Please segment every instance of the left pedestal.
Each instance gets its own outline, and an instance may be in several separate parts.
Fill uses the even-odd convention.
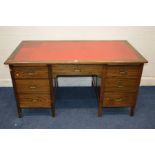
[[[10,65],[10,71],[16,99],[17,104],[17,108],[18,116],[21,117],[22,117],[22,109],[29,108],[50,108],[52,113],[52,116],[55,116],[54,101],[53,87],[52,76],[52,69],[51,65],[37,66],[25,66],[21,65],[16,66],[14,65]]]

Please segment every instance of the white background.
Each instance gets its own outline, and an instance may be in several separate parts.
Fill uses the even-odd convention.
[[[0,2],[0,24],[4,26],[7,25],[31,25],[35,26],[39,25],[60,26],[117,26],[143,25],[154,26],[155,24],[155,12],[153,0],[142,1],[138,0],[106,0],[108,1],[100,0],[76,0],[78,1],[70,0],[60,0],[38,1],[28,0],[24,1],[20,0],[5,0]],[[154,146],[155,134],[154,130],[0,130],[0,154],[21,154],[25,155],[32,154],[38,155],[43,154],[65,154],[69,155],[78,154],[78,155],[85,154],[112,154],[116,155],[133,154],[143,154],[154,155],[155,151]]]

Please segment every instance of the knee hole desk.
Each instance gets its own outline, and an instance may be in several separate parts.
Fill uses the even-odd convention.
[[[21,117],[23,108],[50,108],[54,117],[55,115],[55,106],[54,101],[55,91],[58,86],[58,82],[57,78],[60,76],[92,76],[92,86],[95,88],[98,100],[98,116],[102,116],[102,112],[104,107],[130,107],[130,115],[133,116],[141,78],[144,63],[147,63],[147,60],[132,47],[127,41],[123,40],[114,40],[112,41],[22,41],[19,45],[11,55],[4,63],[9,65],[13,86],[17,103],[18,116]]]

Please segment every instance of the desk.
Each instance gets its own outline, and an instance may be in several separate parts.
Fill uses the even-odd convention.
[[[147,60],[134,49],[127,41],[123,40],[115,41],[117,40],[113,41],[22,41],[9,58],[4,63],[9,65],[13,85],[17,103],[18,116],[21,117],[23,108],[50,108],[54,117],[55,115],[55,105],[54,103],[55,91],[58,86],[57,76],[92,76],[92,85],[96,91],[98,99],[98,116],[101,116],[104,107],[130,107],[130,115],[133,116],[140,82],[144,63],[147,63]]]

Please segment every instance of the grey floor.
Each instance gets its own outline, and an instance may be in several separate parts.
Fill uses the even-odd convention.
[[[8,87],[9,88],[4,88],[0,87],[0,128],[19,129],[24,129],[22,128],[31,129],[38,129],[42,128],[53,129],[65,129],[69,128],[74,129],[129,129],[127,128],[133,129],[137,129],[142,128],[146,129],[151,128],[155,128],[155,87],[140,87],[140,89],[136,109],[134,118],[128,115],[129,109],[127,108],[105,108],[103,117],[97,117],[97,102],[95,94],[93,89],[89,87],[65,87],[58,88],[56,98],[56,117],[52,119],[51,115],[50,110],[34,109],[28,110],[23,110],[23,118],[17,118],[16,113],[16,104],[12,88]]]

